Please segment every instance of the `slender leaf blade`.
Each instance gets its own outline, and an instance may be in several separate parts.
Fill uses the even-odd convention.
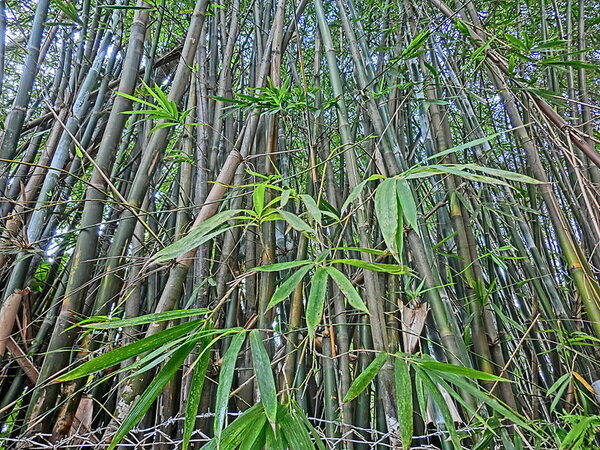
[[[376,376],[389,358],[387,353],[379,353],[378,355],[352,383],[342,401],[346,403],[351,401],[360,395]]]
[[[129,432],[133,427],[137,425],[162,391],[165,385],[174,377],[178,370],[194,347],[197,342],[190,342],[183,345],[175,352],[171,358],[153,380],[131,409],[129,413],[122,422],[110,443],[108,450],[113,450]]]
[[[401,438],[403,449],[410,449],[412,441],[413,429],[413,407],[412,384],[409,370],[409,365],[401,358],[396,358],[394,368],[396,395],[396,401]]]
[[[338,286],[340,290],[348,300],[349,303],[355,308],[364,312],[368,313],[368,309],[362,300],[359,294],[350,281],[343,273],[334,267],[330,266],[326,268],[329,275],[335,282]]]
[[[156,253],[153,258],[158,262],[162,262],[176,258],[201,244],[202,239],[216,228],[223,224],[241,212],[243,211],[238,209],[234,209],[218,213],[194,227],[190,231],[187,235]]]
[[[146,324],[174,320],[207,314],[210,311],[206,308],[198,308],[200,309],[178,310],[167,311],[160,313],[144,315],[127,319],[115,320],[103,322],[91,323],[81,323],[79,326],[92,329],[110,329],[130,327]]]
[[[398,231],[398,206],[396,188],[397,179],[391,178],[382,182],[375,191],[375,211],[380,229],[385,242],[389,250],[397,257],[398,251],[396,238]]]
[[[301,198],[308,212],[313,219],[318,223],[321,221],[322,215],[321,211],[312,197],[306,194],[300,194],[300,198]]]
[[[233,337],[227,350],[222,359],[222,363],[217,390],[215,404],[214,436],[218,442],[220,439],[224,424],[227,411],[227,406],[238,354],[245,339],[245,333],[239,333]]]
[[[311,338],[314,338],[316,328],[320,322],[323,312],[326,294],[327,280],[327,271],[322,267],[317,269],[315,274],[312,279],[310,291],[306,309],[306,320],[308,329],[308,333]]]
[[[252,353],[254,369],[256,374],[261,401],[263,403],[266,416],[273,427],[275,426],[277,415],[277,396],[274,379],[271,367],[271,362],[268,354],[263,344],[260,334],[258,330],[254,330],[250,332],[250,341]]]
[[[312,232],[313,230],[307,223],[295,214],[284,210],[277,210],[282,217],[290,226],[298,231],[305,232]]]
[[[311,263],[313,261],[305,260],[301,260],[299,261],[293,261],[271,264],[262,266],[258,266],[251,269],[253,271],[268,272],[272,272],[285,270],[294,268],[306,265]]]
[[[122,347],[116,348],[90,360],[80,366],[57,378],[56,382],[61,382],[70,381],[99,371],[117,364],[130,358],[135,357],[164,344],[172,341],[192,331],[197,328],[205,321],[201,319],[184,323],[165,330]]]
[[[191,382],[186,405],[184,425],[183,435],[182,450],[187,450],[194,429],[196,424],[196,418],[206,375],[210,359],[210,349],[208,346],[211,341],[208,337],[203,340],[203,352],[200,356],[195,368]]]
[[[296,287],[302,280],[311,268],[309,265],[305,265],[295,272],[282,283],[276,290],[271,298],[270,302],[267,306],[267,310],[272,308],[287,298],[294,291]]]
[[[408,223],[417,234],[419,234],[418,218],[417,207],[411,189],[406,179],[398,179],[396,184],[398,200],[401,207],[402,213]]]
[[[487,381],[510,382],[510,380],[491,374],[474,369],[462,366],[431,360],[419,360],[418,364],[423,368],[429,371],[433,370],[442,374],[445,373],[462,376],[468,378],[472,378]]]

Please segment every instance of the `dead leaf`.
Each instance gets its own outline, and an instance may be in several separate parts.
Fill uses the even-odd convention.
[[[22,299],[26,295],[30,292],[29,288],[22,290],[17,290],[6,299],[0,310],[0,356],[4,356],[7,347],[8,341],[13,329]]]
[[[26,375],[29,379],[34,385],[36,384],[39,376],[39,371],[34,365],[12,337],[9,337],[6,343],[6,347],[10,352],[17,362],[21,367]]]
[[[410,308],[405,305],[402,305],[402,323],[403,345],[404,351],[407,353],[414,353],[425,324],[426,317],[429,310],[429,305],[426,303],[422,303],[412,308]]]

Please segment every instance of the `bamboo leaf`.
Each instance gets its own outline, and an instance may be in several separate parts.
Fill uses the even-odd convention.
[[[129,413],[122,422],[119,428],[115,434],[107,450],[113,450],[129,432],[133,427],[137,425],[144,415],[152,405],[157,397],[162,391],[165,385],[174,377],[178,370],[194,347],[196,343],[190,342],[180,347],[153,380],[134,405]]]
[[[413,408],[412,385],[409,369],[409,365],[401,358],[395,358],[395,368],[394,372],[395,376],[396,400],[398,415],[398,419],[403,449],[411,449],[413,430]]]
[[[455,449],[461,450],[462,449],[457,431],[447,403],[440,390],[431,379],[428,374],[417,366],[415,366],[415,373],[420,379],[425,390],[431,397],[440,410],[447,430],[450,436],[450,438]]]
[[[269,356],[263,344],[260,334],[258,330],[254,330],[250,332],[250,341],[254,368],[258,384],[258,388],[267,418],[273,427],[275,427],[277,415],[277,396],[273,374],[271,368],[271,364]]]
[[[218,442],[221,438],[223,428],[227,411],[227,406],[238,354],[245,339],[245,333],[239,333],[233,337],[228,348],[223,357],[215,401],[214,437]]]
[[[298,261],[293,261],[271,264],[262,266],[258,266],[251,269],[252,271],[269,272],[273,272],[285,270],[307,265],[312,263],[312,261],[306,260],[302,260]]]
[[[335,259],[330,261],[331,264],[341,263],[342,264],[347,264],[352,266],[383,273],[388,273],[397,275],[410,274],[411,270],[406,266],[394,264],[380,263],[374,263],[360,260],[356,259]]]
[[[364,312],[368,313],[368,309],[362,300],[359,294],[354,287],[348,278],[340,271],[334,267],[330,266],[326,268],[327,272],[335,282],[338,286],[340,290],[348,300],[351,306],[355,308]]]
[[[483,392],[480,388],[475,386],[460,376],[445,374],[444,375],[439,372],[436,372],[442,377],[449,382],[464,390],[483,403],[487,405],[498,413],[500,417],[506,418],[516,424],[530,431],[535,433],[532,427],[527,424],[524,419],[516,412],[501,403],[497,399],[486,392]]]
[[[224,450],[235,449],[239,447],[252,432],[256,428],[261,429],[266,420],[262,403],[257,403],[248,409],[225,429],[221,435],[215,436],[212,440],[202,447],[203,450],[215,450],[219,449]]]
[[[467,180],[495,185],[511,186],[507,183],[500,179],[480,175],[465,171],[463,165],[433,165],[428,167],[425,169],[420,169],[413,172],[406,176],[407,179],[420,178],[424,176],[427,177],[438,174],[444,173],[454,175]]]
[[[194,321],[184,323],[165,330],[122,347],[116,348],[93,359],[72,370],[56,379],[56,382],[63,382],[73,380],[99,371],[117,364],[130,358],[135,357],[164,344],[172,341],[196,329],[204,323],[204,320],[199,319]]]
[[[252,195],[254,210],[256,211],[257,215],[261,216],[264,208],[265,197],[265,193],[266,185],[264,184],[259,184],[254,190]]]
[[[262,414],[256,421],[255,423],[248,427],[248,430],[243,433],[241,443],[238,450],[262,450],[265,444],[266,436],[266,428],[270,428],[270,423],[269,425],[265,414]]]
[[[571,376],[571,372],[568,372],[564,374],[548,389],[548,391],[546,392],[546,396],[550,396],[554,391],[558,389],[561,385],[569,380]]]
[[[138,103],[143,104],[153,109],[155,108],[155,105],[140,98],[121,92],[117,92],[117,96],[118,95],[127,99],[134,102]],[[124,111],[123,114],[127,114],[140,113],[144,114],[148,112],[149,111]]]
[[[358,396],[373,380],[387,361],[388,357],[388,353],[379,353],[377,356],[354,381],[351,385],[343,400],[344,403],[350,402]]]
[[[560,450],[571,450],[582,449],[581,445],[585,437],[590,431],[594,433],[593,428],[599,424],[600,424],[600,416],[578,416],[581,418],[572,427],[571,429],[560,443]]]
[[[441,158],[449,154],[458,152],[459,151],[480,145],[494,139],[502,133],[495,133],[490,135],[477,139],[471,141],[445,150],[428,157],[427,160],[431,160]]]
[[[306,318],[308,333],[312,340],[315,335],[315,330],[319,323],[320,323],[323,312],[327,285],[327,271],[322,266],[316,270],[311,282],[311,287],[306,309]]]
[[[296,419],[303,424],[308,431],[311,435],[313,439],[315,445],[318,450],[326,450],[324,445],[319,434],[315,429],[307,417],[302,409],[294,399],[290,403],[294,410],[293,414]]]
[[[270,302],[267,306],[267,309],[270,309],[278,304],[282,301],[286,299],[294,290],[311,268],[313,266],[305,265],[295,272],[282,283],[276,290],[271,298]]]
[[[319,223],[321,222],[322,214],[314,199],[310,196],[306,194],[300,194],[300,197],[304,203],[306,208],[308,212],[315,222]]]
[[[598,70],[600,69],[600,65],[592,63],[588,63],[583,61],[573,60],[566,60],[549,58],[538,62],[544,66],[561,67],[581,69]]]
[[[206,308],[198,308],[200,309],[180,310],[175,310],[163,312],[162,313],[150,314],[132,318],[119,320],[111,320],[104,322],[90,323],[80,322],[78,325],[84,328],[97,329],[111,329],[129,327],[145,324],[174,320],[207,314],[210,311]]]
[[[429,37],[431,33],[431,29],[423,29],[416,35],[398,57],[400,59],[408,60],[418,56],[419,50],[421,47]]]
[[[156,253],[153,257],[157,262],[163,262],[177,257],[197,247],[203,242],[203,238],[216,228],[229,220],[241,212],[242,210],[234,209],[218,213],[194,227],[192,227],[187,235]],[[226,231],[222,229],[220,232]]]
[[[385,178],[380,175],[371,175],[368,179],[364,180],[354,187],[341,207],[340,212],[343,213],[358,197],[361,193],[367,183],[374,180]]]
[[[287,223],[293,228],[299,231],[304,232],[312,232],[313,230],[306,222],[296,215],[287,211],[283,210],[278,210],[278,212]]]
[[[440,373],[446,373],[471,378],[489,381],[508,382],[510,383],[510,380],[491,374],[467,367],[450,364],[432,360],[418,360],[417,364],[428,371],[433,370]]]
[[[378,221],[379,227],[382,233],[385,243],[394,256],[398,256],[398,251],[396,238],[398,231],[398,206],[396,188],[397,179],[391,178],[382,182],[376,190],[374,199],[375,203],[375,211]]]
[[[412,192],[408,183],[405,179],[398,179],[396,184],[398,200],[404,217],[416,234],[419,234],[419,230],[417,212],[417,207]],[[402,234],[402,228],[398,231]]]
[[[265,448],[271,450],[287,450],[287,444],[282,433],[275,433],[272,427],[267,427],[265,430]]]
[[[476,165],[464,165],[468,168],[501,178],[508,180],[529,184],[541,184],[542,182],[531,177],[521,174],[504,170],[485,167],[480,166]]]
[[[207,336],[202,343],[202,352],[194,369],[186,404],[182,446],[182,450],[187,450],[193,432],[196,427],[196,417],[198,410],[208,367],[210,359],[210,344],[211,340]]]
[[[381,250],[358,247],[346,246],[342,246],[340,247],[335,247],[330,250],[334,251],[337,250],[346,251],[350,252],[351,251],[361,252],[378,255],[385,255],[389,253]]]
[[[301,420],[300,420],[287,411],[279,416],[280,428],[291,448],[296,449],[309,449],[314,448],[310,435]],[[282,409],[286,407],[281,406]]]

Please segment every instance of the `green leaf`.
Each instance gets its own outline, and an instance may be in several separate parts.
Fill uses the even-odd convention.
[[[372,381],[387,361],[388,357],[388,353],[379,353],[378,355],[352,383],[343,399],[344,403],[350,402],[358,396]]]
[[[187,399],[183,435],[182,450],[187,450],[193,432],[196,427],[196,418],[203,388],[210,359],[210,346],[211,339],[208,337],[203,339],[202,346],[203,350],[195,367]]]
[[[311,282],[311,287],[306,309],[306,320],[308,329],[308,333],[312,340],[315,335],[315,330],[319,323],[320,323],[323,312],[327,288],[327,271],[322,266],[316,270]]]
[[[326,268],[327,272],[335,282],[338,286],[340,290],[348,300],[351,306],[355,308],[364,312],[368,313],[368,309],[362,300],[359,294],[354,287],[350,281],[342,272],[335,268],[331,266]]]
[[[148,7],[132,5],[100,5],[99,7],[104,9],[113,10],[121,9],[128,10],[146,10],[153,11],[157,8],[153,7]]]
[[[409,369],[409,365],[401,358],[396,358],[394,370],[395,377],[396,399],[397,411],[403,449],[411,449],[413,430],[413,407],[412,386]]]
[[[459,19],[455,17],[454,19],[455,25],[457,28],[464,36],[469,37],[470,37],[469,29],[464,22],[463,22]]]
[[[273,307],[278,304],[282,301],[286,299],[294,290],[311,268],[313,266],[307,265],[295,272],[282,283],[276,290],[271,298],[270,302],[267,306],[267,310]]]
[[[470,368],[432,360],[414,360],[418,365],[428,371],[433,370],[437,372],[451,374],[460,376],[488,381],[509,382],[510,384],[510,380],[491,374]]]
[[[423,44],[429,37],[432,31],[428,29],[423,29],[416,35],[398,57],[400,59],[408,60],[418,56],[419,50]]]
[[[155,323],[202,315],[204,315],[210,312],[207,308],[198,308],[200,309],[178,310],[167,311],[162,313],[150,314],[132,318],[120,320],[114,320],[105,322],[93,323],[80,323],[80,326],[84,328],[99,329],[110,329],[130,327],[144,324]]]
[[[590,431],[594,433],[593,428],[599,424],[600,424],[600,416],[580,416],[581,418],[576,422],[568,433],[561,442],[560,446],[560,450],[571,450],[580,449],[584,439]]]
[[[280,404],[280,412],[278,416],[278,420],[280,427],[280,429],[289,445],[289,448],[294,449],[311,449],[315,448],[312,442],[310,435],[303,422],[294,412],[288,412],[286,406]]]
[[[222,359],[222,363],[217,390],[215,404],[214,434],[216,441],[220,440],[226,416],[228,401],[238,354],[245,339],[245,333],[239,333],[233,337],[227,350]]]
[[[341,214],[345,211],[348,206],[356,200],[364,188],[367,183],[376,179],[380,179],[385,177],[376,174],[371,176],[354,187],[345,201],[340,210]]]
[[[252,271],[269,272],[273,272],[285,270],[302,266],[307,265],[313,262],[309,260],[301,260],[299,261],[293,261],[271,264],[262,266],[258,266],[251,269]]]
[[[414,387],[421,417],[424,418],[427,416],[427,394],[425,390],[425,387],[421,378],[415,373],[414,382]]]
[[[573,60],[563,60],[551,58],[539,61],[540,64],[548,66],[569,67],[579,69],[583,69],[598,70],[600,67],[598,64],[588,63],[583,61]]]
[[[127,359],[141,355],[147,351],[152,350],[166,343],[171,342],[180,337],[194,330],[203,324],[204,320],[200,319],[194,321],[188,322],[175,326],[122,347],[116,348],[108,352],[96,357],[56,379],[57,382],[70,381],[113,366]]]
[[[373,271],[398,275],[410,274],[411,270],[406,266],[393,264],[379,263],[374,263],[360,260],[356,259],[335,259],[330,261],[331,264],[339,263],[346,264],[364,269]]]
[[[495,133],[490,135],[477,139],[471,141],[445,150],[428,157],[427,160],[437,159],[442,157],[448,154],[455,153],[462,150],[477,146],[494,139],[502,133]]]
[[[381,250],[358,247],[346,246],[342,246],[340,247],[335,247],[330,249],[333,251],[339,250],[344,251],[352,251],[361,252],[378,255],[385,255],[389,253]]]
[[[262,213],[264,208],[265,196],[265,191],[266,187],[265,184],[259,184],[255,189],[252,196],[254,209],[259,216],[263,214]]]
[[[265,428],[265,449],[274,450],[287,450],[287,446],[282,433],[275,433],[272,427]]]
[[[503,417],[524,428],[535,433],[535,432],[525,421],[519,414],[510,408],[504,405],[494,397],[488,393],[483,391],[477,386],[475,386],[461,376],[446,374],[436,373],[444,379],[470,394],[481,402],[488,405],[492,409],[498,413],[500,417]]]
[[[127,94],[128,93],[117,92],[117,96],[118,95],[131,101],[142,104],[154,109],[155,105],[140,98]],[[149,111],[143,110],[139,111],[124,111],[123,114],[144,114],[148,112]]]
[[[261,401],[264,406],[264,410],[267,417],[272,426],[275,427],[277,414],[277,396],[274,379],[271,367],[271,362],[268,354],[263,344],[260,334],[258,330],[254,330],[250,332],[250,342],[252,353],[254,369],[256,374]]]
[[[319,223],[321,221],[322,215],[321,211],[312,197],[306,194],[301,194],[300,197],[305,205],[308,212],[315,222]]]
[[[417,207],[412,192],[408,183],[405,179],[398,179],[396,184],[398,200],[400,204],[403,215],[416,234],[419,234],[418,218],[417,213]],[[403,233],[400,228],[400,233]]]
[[[325,446],[323,443],[319,434],[308,419],[303,410],[294,399],[290,403],[293,409],[293,415],[300,423],[304,424],[305,427],[312,436],[315,445],[318,450],[326,450]]]
[[[480,166],[472,164],[464,165],[468,168],[501,178],[508,180],[529,184],[542,184],[543,182],[528,176],[521,174],[504,170],[485,167]]]
[[[396,179],[391,178],[382,182],[376,190],[374,199],[375,203],[375,211],[378,221],[379,227],[382,233],[385,243],[394,256],[398,256],[398,251],[396,238],[398,231],[398,208],[396,188]]]
[[[451,440],[455,448],[459,450],[462,449],[453,419],[446,401],[437,385],[432,381],[428,374],[417,366],[414,366],[416,375],[420,380],[425,390],[431,397],[438,407],[443,418]]]
[[[123,420],[119,428],[115,434],[107,450],[113,450],[133,427],[137,425],[144,415],[152,405],[157,397],[162,391],[165,385],[174,377],[178,370],[194,347],[197,342],[189,342],[178,349],[160,371],[134,405],[127,416]]]
[[[156,253],[153,258],[158,262],[162,262],[176,258],[192,249],[196,248],[204,242],[204,238],[212,231],[219,226],[223,224],[241,212],[242,210],[235,209],[221,212],[204,221],[196,226],[192,227],[187,235]],[[226,231],[222,229],[220,232]]]
[[[282,208],[283,210],[284,207],[288,202],[290,198],[291,194],[291,190],[289,189],[285,189],[284,192],[283,190],[279,199],[280,203],[280,208]]]
[[[306,222],[296,215],[287,211],[283,210],[278,210],[279,213],[286,222],[293,228],[299,231],[304,232],[312,232],[313,230]]]
[[[262,414],[261,417],[256,420],[242,436],[242,441],[239,447],[239,450],[262,450],[265,444],[266,436],[266,428],[270,428],[270,424],[267,423],[267,419],[265,414]],[[226,428],[225,433],[229,430]],[[223,449],[223,446],[219,447]]]
[[[251,436],[256,428],[262,431],[263,425],[266,421],[262,403],[258,403],[251,407],[235,420],[223,431],[222,435],[216,436],[209,442],[201,448],[204,450],[215,450],[219,449],[224,450],[236,449],[245,441],[248,436]]]
[[[450,174],[466,179],[477,182],[498,185],[509,186],[509,184],[502,180],[495,178],[474,174],[463,170],[464,165],[432,165],[424,168],[410,169],[404,176],[405,179],[412,179],[435,176],[443,173]]]

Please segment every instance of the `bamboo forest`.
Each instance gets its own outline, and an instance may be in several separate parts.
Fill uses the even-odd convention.
[[[0,449],[303,450],[431,449],[582,450],[600,448],[600,4],[589,0],[0,0]]]

